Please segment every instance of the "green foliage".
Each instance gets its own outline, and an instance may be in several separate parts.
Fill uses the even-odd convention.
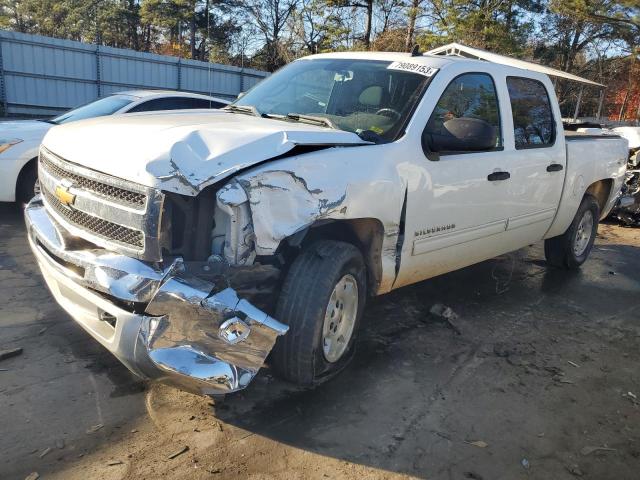
[[[509,55],[521,55],[525,50],[527,40],[534,27],[531,13],[537,9],[537,4],[532,1],[479,0],[475,1],[459,0],[435,0],[431,2],[432,19],[432,28],[421,33],[418,37],[418,42],[424,49],[450,42],[456,42]]]

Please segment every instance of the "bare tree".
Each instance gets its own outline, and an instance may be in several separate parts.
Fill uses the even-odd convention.
[[[405,4],[405,0],[378,0],[377,4],[378,16],[381,26],[381,27],[377,32],[378,34],[387,32],[391,28],[392,28],[402,21],[402,16],[401,12]]]
[[[374,0],[363,0],[359,1],[345,0],[327,0],[328,5],[340,8],[350,8],[356,10],[364,10],[365,14],[365,29],[362,40],[366,49],[369,49],[371,45],[373,26],[374,4]]]
[[[299,0],[239,0],[234,4],[246,13],[254,23],[264,39],[264,45],[263,49],[266,56],[265,67],[272,71],[280,67],[284,63],[281,48],[281,36],[288,20],[298,5]]]

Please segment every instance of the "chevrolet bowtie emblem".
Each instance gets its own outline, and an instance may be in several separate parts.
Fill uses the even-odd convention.
[[[73,205],[77,196],[69,192],[69,186],[62,185],[58,185],[55,189],[55,195],[60,202],[65,206],[69,207]]]

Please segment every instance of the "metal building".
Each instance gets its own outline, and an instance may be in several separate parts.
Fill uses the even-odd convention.
[[[0,30],[0,104],[3,116],[49,116],[117,91],[139,88],[173,89],[208,94],[231,100],[269,74],[258,70],[184,59],[53,38]]]

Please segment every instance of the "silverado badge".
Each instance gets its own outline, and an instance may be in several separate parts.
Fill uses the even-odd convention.
[[[70,185],[65,185],[63,181],[63,184],[57,185],[55,189],[55,195],[60,202],[64,205],[68,207],[72,206],[75,202],[76,196],[69,191]]]
[[[421,236],[448,231],[454,229],[455,229],[456,225],[452,223],[450,224],[430,227],[425,229],[421,229],[414,232],[414,236],[418,237]]]

